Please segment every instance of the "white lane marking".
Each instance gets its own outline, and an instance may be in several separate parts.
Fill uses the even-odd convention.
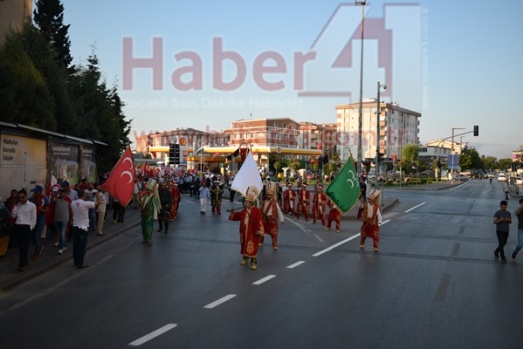
[[[297,262],[291,265],[287,266],[288,269],[292,269],[300,265],[305,263],[305,261],[300,261],[298,262]]]
[[[168,324],[159,329],[156,330],[128,344],[131,346],[139,346],[151,340],[176,327],[178,325],[176,324]]]
[[[404,212],[407,213],[427,203],[425,202],[424,202],[420,204],[416,206],[415,206],[412,208]]]
[[[211,309],[233,298],[237,296],[234,294],[230,294],[220,299],[205,306],[204,307],[204,308]]]
[[[269,275],[255,282],[253,282],[253,285],[260,285],[269,280],[276,277],[276,275]]]
[[[317,239],[318,241],[323,242],[325,241],[317,234],[314,234],[314,235]]]
[[[380,225],[381,226],[391,221],[392,220],[387,220],[383,221]]]
[[[286,221],[288,221],[294,224],[303,231],[305,232],[309,232],[310,230],[305,227],[305,226],[301,224],[296,221],[290,219],[286,217]]]
[[[321,255],[332,250],[333,249],[354,239],[360,236],[360,233],[359,233],[350,237],[327,248],[312,255],[314,257],[316,257]]]

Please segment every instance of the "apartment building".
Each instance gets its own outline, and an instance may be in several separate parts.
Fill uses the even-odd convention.
[[[400,157],[404,146],[408,144],[419,144],[419,120],[421,113],[404,108],[395,103],[380,102],[379,129],[379,152],[384,153],[386,158]],[[357,158],[358,152],[359,136],[359,102],[350,104],[336,106],[337,120],[336,146],[342,161],[350,157]],[[377,111],[378,107],[376,99],[367,99],[362,102],[362,160],[375,160],[378,140],[377,134],[378,124]]]

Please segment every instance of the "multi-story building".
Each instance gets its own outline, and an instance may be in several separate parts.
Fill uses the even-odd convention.
[[[325,155],[329,155],[336,152],[336,134],[337,124],[318,124],[307,122],[300,122],[300,135],[298,141],[299,148],[308,149],[316,149],[323,150]]]
[[[420,113],[401,107],[395,103],[380,102],[379,131],[379,152],[385,155],[385,158],[389,158],[400,157],[404,146],[408,144],[419,144],[419,123]],[[341,160],[343,161],[350,157],[356,158],[358,154],[359,132],[359,102],[351,104],[336,106],[337,118],[337,125],[336,144]],[[377,99],[368,99],[363,101],[362,106],[362,160],[374,160],[376,156],[377,144]]]
[[[0,0],[0,44],[3,42],[5,35],[10,29],[15,30],[20,30],[23,24],[27,19],[31,17],[32,13],[33,0],[12,0],[6,1]]]
[[[299,148],[298,139],[300,135],[300,124],[289,118],[275,118],[271,119],[253,119],[239,120],[232,122],[232,127],[223,131],[230,136],[230,146],[237,147],[243,143],[246,143],[252,146],[262,146],[288,148]]]

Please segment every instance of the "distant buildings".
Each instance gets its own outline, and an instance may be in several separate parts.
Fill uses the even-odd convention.
[[[379,120],[380,137],[379,138],[379,152],[385,154],[384,158],[400,158],[405,145],[410,144],[419,144],[419,123],[420,113],[403,108],[394,103],[380,102],[380,109],[381,113]],[[352,155],[353,159],[357,157],[358,145],[359,139],[358,135],[359,129],[359,102],[351,104],[336,106],[337,118],[337,123],[336,145],[342,160],[346,159]],[[363,101],[362,116],[362,160],[372,160],[376,158],[377,142],[377,99],[371,99]]]
[[[321,150],[320,154],[329,155],[338,153],[342,162],[346,161],[350,156],[356,157],[358,142],[358,125],[359,103],[336,106],[337,117],[336,123],[328,124],[319,124],[308,122],[298,122],[290,118],[244,119],[232,121],[232,127],[219,132],[206,132],[193,129],[187,129],[179,128],[175,130],[145,134],[136,137],[136,152],[152,153],[153,157],[157,157],[157,151],[166,151],[166,147],[171,143],[176,143],[183,139],[185,144],[191,148],[188,152],[193,152],[202,147],[230,147],[234,149],[245,143],[252,147],[262,147],[283,149],[310,150]],[[381,111],[380,122],[380,138],[379,145],[381,153],[385,154],[385,158],[401,158],[402,150],[406,144],[419,144],[419,120],[421,114],[401,107],[396,104],[383,102],[380,107]],[[376,100],[368,100],[363,103],[363,121],[362,126],[363,160],[374,160],[376,155],[377,141],[376,135],[377,123],[376,115],[377,105]],[[309,156],[302,152],[295,152],[298,157]]]

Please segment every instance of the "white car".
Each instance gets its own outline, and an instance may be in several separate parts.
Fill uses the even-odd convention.
[[[499,182],[506,182],[507,180],[507,179],[504,174],[499,174],[497,180]]]
[[[517,176],[516,178],[515,176],[515,184],[518,185],[523,185],[523,179],[521,177]]]

